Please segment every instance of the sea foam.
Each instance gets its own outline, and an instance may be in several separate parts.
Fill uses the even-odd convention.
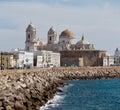
[[[62,101],[63,101],[65,96],[64,95],[60,95],[59,93],[55,95],[53,99],[49,100],[45,105],[45,106],[40,107],[40,110],[49,110],[49,108],[53,108],[59,106]]]

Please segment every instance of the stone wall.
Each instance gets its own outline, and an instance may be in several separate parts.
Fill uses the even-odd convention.
[[[83,58],[75,57],[66,57],[62,58],[62,63],[63,61],[62,66],[78,66],[78,64],[81,68],[83,65]]]
[[[102,66],[103,64],[103,57],[106,56],[106,51],[98,50],[79,50],[77,51],[63,51],[59,52],[61,53],[61,65],[64,66],[65,66],[65,64],[69,66],[72,64],[69,62],[72,62],[74,57],[76,59],[83,58],[83,66]],[[80,61],[79,63],[80,60],[74,60],[73,64],[80,64]],[[75,65],[78,66],[82,66],[80,65]]]

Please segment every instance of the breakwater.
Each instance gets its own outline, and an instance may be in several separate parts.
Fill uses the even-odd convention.
[[[85,79],[108,78],[119,78],[120,76],[120,67],[85,67],[83,68],[61,68],[41,69],[37,69],[19,70],[15,70],[9,71],[11,70],[5,70],[0,72],[0,110],[39,110],[40,108],[40,106],[44,105],[47,101],[53,97],[56,92],[61,91],[57,88],[64,85],[64,80],[81,79],[81,80]]]

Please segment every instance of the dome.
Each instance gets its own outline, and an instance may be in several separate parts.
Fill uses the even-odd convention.
[[[48,34],[55,34],[56,32],[54,28],[53,27],[53,26],[49,29]]]
[[[37,45],[39,46],[43,46],[43,42],[41,41],[37,41]]]
[[[85,39],[83,35],[82,38],[79,42],[78,41],[76,45],[80,45],[87,44],[91,44],[86,40]]]
[[[26,31],[32,31],[30,30],[34,31],[36,30],[36,29],[32,23],[30,23],[27,28]]]
[[[64,38],[68,37],[73,39],[74,37],[75,39],[75,34],[70,30],[67,29],[65,30],[60,34],[60,38],[63,38],[66,37]]]

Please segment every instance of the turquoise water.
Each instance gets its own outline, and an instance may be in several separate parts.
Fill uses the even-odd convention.
[[[53,100],[49,101],[47,105],[46,103],[46,106],[41,108],[43,110],[120,110],[120,79],[102,79],[100,80],[79,80],[67,81],[69,84],[69,86],[63,88],[63,92],[56,95]]]

